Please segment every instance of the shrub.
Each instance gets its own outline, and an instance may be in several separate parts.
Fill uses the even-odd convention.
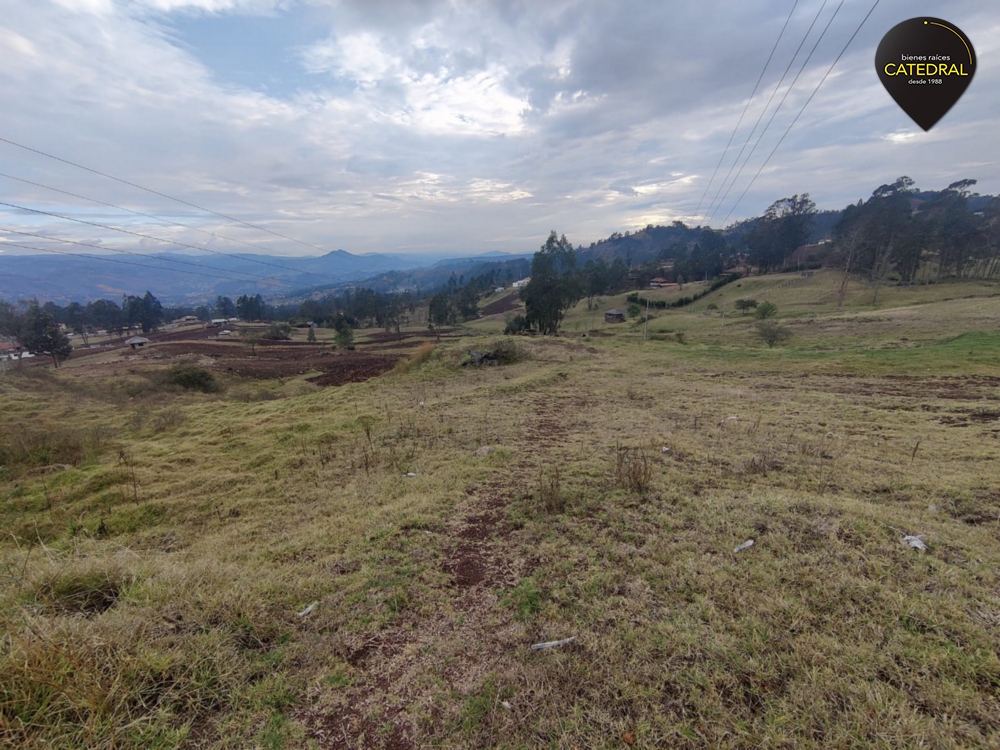
[[[767,300],[756,307],[755,318],[762,320],[775,316],[778,310],[777,306]]]
[[[787,328],[770,321],[756,323],[756,334],[760,340],[767,344],[768,348],[772,348],[776,345],[785,343],[792,338],[792,332]]]
[[[652,464],[647,457],[645,451],[640,448],[631,448],[616,444],[615,457],[615,482],[617,486],[638,493],[643,493],[649,488],[652,478]]]
[[[289,340],[291,337],[291,326],[286,323],[272,323],[263,334],[262,338],[269,340]]]
[[[167,372],[167,382],[188,390],[196,390],[206,393],[216,392],[220,390],[220,386],[212,373],[204,368],[195,365],[181,364],[173,367]]]
[[[529,330],[529,325],[525,315],[515,315],[507,321],[504,332],[505,334],[510,335],[519,333]]]
[[[750,309],[756,308],[758,303],[755,299],[744,298],[735,300],[734,307],[744,313]]]
[[[501,339],[493,343],[492,352],[498,364],[503,365],[514,364],[529,359],[530,355],[527,349],[519,342],[507,339]]]

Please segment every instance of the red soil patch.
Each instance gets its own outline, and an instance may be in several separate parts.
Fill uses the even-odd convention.
[[[358,342],[358,344],[393,342],[414,338],[426,338],[430,335],[429,332],[422,331],[397,333],[380,331],[372,333],[366,334],[366,340]],[[439,334],[443,336],[457,332],[457,328],[445,329],[436,329],[435,334]]]
[[[503,313],[513,310],[520,306],[521,302],[517,293],[511,293],[481,308],[480,312],[485,316]]]
[[[392,369],[398,360],[392,356],[382,356],[374,354],[352,353],[352,354],[336,356],[335,361],[323,367],[325,373],[307,380],[321,386],[336,386],[351,382],[360,382],[380,375]]]

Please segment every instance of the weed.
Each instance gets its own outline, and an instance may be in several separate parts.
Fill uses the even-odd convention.
[[[652,464],[643,448],[637,447],[628,447],[616,443],[614,458],[614,476],[616,486],[638,494],[644,493],[650,488],[653,470]]]
[[[533,578],[529,577],[521,580],[516,587],[510,590],[504,600],[505,604],[513,610],[515,619],[522,622],[528,621],[534,615],[541,610],[541,592],[538,588]]]
[[[562,473],[559,465],[543,468],[539,473],[538,484],[535,496],[537,507],[547,514],[556,514],[564,512],[567,502],[566,495],[562,487]]]
[[[524,345],[516,340],[511,338],[506,338],[495,341],[491,346],[491,350],[498,364],[503,365],[515,364],[530,359],[530,353]]]

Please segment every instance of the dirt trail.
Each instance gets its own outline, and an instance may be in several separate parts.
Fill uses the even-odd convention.
[[[530,573],[530,561],[519,550],[517,535],[508,518],[508,506],[535,482],[551,451],[564,443],[566,434],[565,402],[543,398],[531,401],[518,443],[531,446],[531,450],[517,453],[508,472],[494,477],[467,491],[466,499],[454,509],[449,523],[440,531],[441,565],[448,576],[446,604],[429,616],[413,615],[376,634],[345,641],[344,654],[347,661],[364,675],[362,682],[341,692],[316,695],[317,701],[300,715],[310,737],[323,748],[369,747],[401,750],[425,746],[444,736],[447,725],[458,717],[444,715],[437,698],[452,691],[468,696],[479,690],[489,674],[528,645],[525,626],[514,621],[510,610],[500,604],[504,593]]]

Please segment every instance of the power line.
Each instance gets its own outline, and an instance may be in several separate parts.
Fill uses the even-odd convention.
[[[2,232],[10,233],[68,244],[72,244],[102,250],[108,250],[118,253],[132,255],[145,259],[191,266],[226,272],[225,270],[190,262],[175,259],[156,257],[112,247],[54,237],[11,229],[3,229]],[[271,277],[265,277],[240,271],[234,271],[262,281],[273,281],[284,284],[281,280]],[[245,282],[250,279],[238,279],[231,276],[221,276],[213,274],[199,274],[230,281]],[[177,269],[146,265],[144,267],[154,270],[166,270],[173,271]],[[97,256],[84,256],[88,257],[99,257]]]
[[[795,77],[783,96],[776,109],[775,109],[740,169],[715,209],[718,211],[739,178],[770,126],[797,82],[801,74],[818,47],[839,11],[843,5],[844,0],[842,0],[837,7],[797,72]]]
[[[739,119],[730,136],[726,146],[712,175],[706,186],[695,212],[696,217],[697,216],[709,189],[715,178],[727,152],[754,96],[785,31],[799,1],[795,0],[789,14],[760,74],[741,114]]]
[[[149,235],[95,222],[92,222],[38,209],[34,209],[0,201],[0,205],[75,222],[108,230],[122,233],[167,244],[198,250],[203,250],[200,247],[173,240],[168,240]],[[169,259],[161,259],[167,262],[171,262],[226,272],[227,270],[192,262]],[[233,272],[264,280],[273,279],[273,277],[265,277],[248,272],[240,271]],[[146,257],[140,254],[108,247],[100,249],[109,249],[121,252],[125,252]],[[45,239],[55,239],[49,237]]]
[[[107,202],[87,196],[82,195],[4,173],[0,173],[1,177],[21,182],[52,191],[151,219],[167,224],[198,232],[217,238],[259,249],[261,247],[254,243],[229,237],[185,224]],[[202,251],[226,257],[235,258],[298,273],[306,273],[322,278],[337,280],[332,277],[317,273],[299,270],[277,264],[214,250],[203,246]]]
[[[723,223],[728,220],[757,178],[783,141],[834,68],[877,6],[881,0],[875,0],[875,2],[842,49],[814,90],[799,111],[757,172],[754,176],[730,211]]]
[[[80,164],[16,142],[6,138],[0,137],[0,141],[11,145],[98,175],[176,202],[239,224],[251,228],[259,230],[280,238],[326,253],[325,249],[307,242],[295,239],[266,228],[240,220],[179,198],[174,197],[156,190]]]
[[[823,0],[822,4],[788,63],[783,73],[758,117],[750,133],[729,169],[726,176],[717,190],[709,206],[711,213],[708,220],[709,224],[717,208],[716,202],[735,168],[755,133],[757,128],[786,77],[826,4],[827,0]]]

